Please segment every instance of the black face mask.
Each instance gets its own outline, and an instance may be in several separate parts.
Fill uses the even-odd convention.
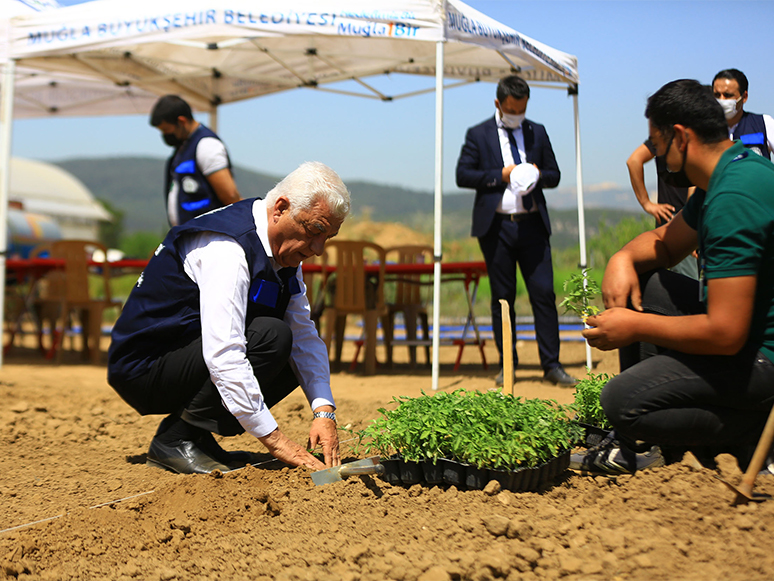
[[[694,185],[685,173],[685,166],[687,158],[687,153],[684,155],[682,165],[679,171],[675,172],[670,171],[666,163],[666,157],[671,147],[672,141],[674,137],[674,133],[669,141],[666,151],[664,155],[665,166],[667,170],[666,174],[662,177],[665,183],[674,187],[687,188]]]
[[[178,147],[183,141],[174,134],[172,133],[165,133],[161,135],[165,144],[172,147]]]

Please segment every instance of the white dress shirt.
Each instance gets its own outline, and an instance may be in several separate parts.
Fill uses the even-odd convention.
[[[245,320],[250,280],[247,262],[243,248],[232,237],[212,232],[202,232],[182,239],[181,253],[185,272],[199,286],[201,316],[203,357],[225,406],[237,419],[245,430],[256,437],[266,436],[277,428],[277,423],[265,404],[260,385],[246,356]],[[293,341],[290,363],[313,410],[324,405],[334,405],[330,384],[330,376],[327,350],[310,317],[310,309],[300,267],[296,276],[302,292],[291,297],[284,319],[292,331]],[[257,233],[276,272],[280,267],[274,262],[268,240],[268,225],[265,200],[256,200],[252,206]]]
[[[507,186],[496,212],[507,214],[523,213],[527,212],[523,205],[522,196],[527,192],[519,191],[515,182],[510,182]],[[503,159],[504,168],[515,163],[512,152],[507,129],[503,124],[498,112],[496,112],[495,117],[497,125],[501,151]],[[522,126],[521,125],[517,128],[512,130],[522,164],[526,163],[526,156]],[[538,210],[533,207],[533,212]]]

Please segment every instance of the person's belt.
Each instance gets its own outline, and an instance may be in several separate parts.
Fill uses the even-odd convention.
[[[528,213],[502,214],[500,214],[504,219],[513,222],[519,222],[536,217],[540,216],[540,212],[530,212]]]

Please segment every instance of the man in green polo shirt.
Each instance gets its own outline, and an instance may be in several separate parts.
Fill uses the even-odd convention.
[[[615,430],[600,446],[573,457],[571,467],[587,473],[627,473],[664,464],[664,457],[688,450],[710,457],[722,452],[734,453],[745,468],[774,401],[774,184],[774,165],[747,151],[742,143],[729,141],[724,113],[708,88],[691,79],[670,82],[649,98],[645,114],[658,155],[664,155],[669,172],[682,173],[706,194],[697,192],[673,220],[632,240],[609,260],[601,287],[606,311],[587,320],[591,328],[583,332],[591,346],[604,350],[620,349],[621,373],[608,383],[601,394],[602,405]],[[700,259],[699,282],[667,270],[698,247]]]

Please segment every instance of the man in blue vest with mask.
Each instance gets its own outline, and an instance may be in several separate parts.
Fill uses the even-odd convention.
[[[247,432],[259,439],[272,455],[287,464],[317,469],[340,464],[339,450],[327,350],[312,321],[300,267],[301,261],[323,253],[326,241],[337,234],[350,209],[350,194],[336,173],[321,163],[311,162],[302,165],[268,192],[266,199],[247,199],[202,215],[170,230],[135,285],[112,332],[108,361],[108,383],[140,414],[167,414],[150,445],[146,463],[178,473],[208,473],[217,469],[223,471],[255,461],[251,453],[224,451],[212,435],[231,436]],[[269,409],[301,385],[313,415],[307,448],[283,435]],[[325,465],[306,449],[321,447]]]
[[[192,111],[188,103],[177,95],[166,95],[158,100],[151,113],[150,124],[161,132],[164,142],[175,149],[167,163],[165,177],[165,197],[169,226],[176,226],[204,213],[240,200],[241,198],[233,178],[229,156],[223,143],[213,131],[193,119]]]
[[[745,147],[771,161],[771,155],[774,150],[774,120],[770,115],[750,113],[742,109],[748,98],[748,80],[744,73],[737,69],[726,69],[717,73],[713,80],[713,93],[723,109],[729,129],[729,137],[733,140],[741,140]]]

